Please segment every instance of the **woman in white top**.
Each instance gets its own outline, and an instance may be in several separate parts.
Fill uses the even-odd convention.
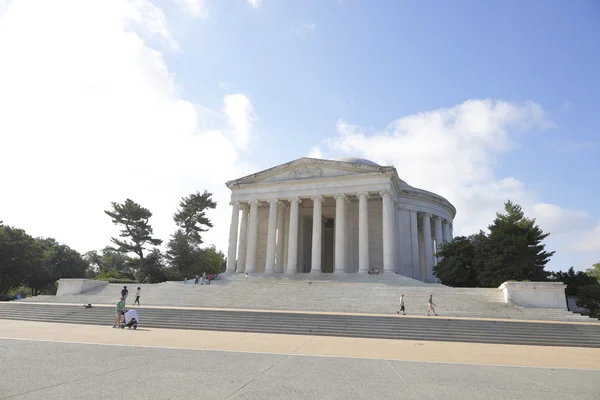
[[[138,307],[140,304],[139,300],[140,298],[141,292],[141,288],[139,287],[138,286],[135,296],[135,300],[133,305],[138,304]]]

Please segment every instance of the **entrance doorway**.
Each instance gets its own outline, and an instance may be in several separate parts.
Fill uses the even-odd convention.
[[[334,228],[335,226],[333,218],[325,218],[324,221],[323,226],[322,249],[321,253],[322,263],[322,272],[329,273],[334,273],[334,237],[335,239]]]

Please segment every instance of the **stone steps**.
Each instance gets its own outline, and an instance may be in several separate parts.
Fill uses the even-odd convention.
[[[600,326],[593,324],[546,323],[477,320],[456,320],[437,317],[422,318],[395,316],[373,316],[289,313],[281,312],[259,312],[220,310],[162,309],[142,307],[138,309],[141,327],[270,333],[416,340],[428,340],[462,342],[558,346],[600,347]],[[10,302],[0,304],[0,319],[99,325],[111,326],[114,320],[114,307],[94,307],[88,310],[82,307],[53,304],[47,305]]]
[[[246,281],[240,275],[226,276],[208,285],[199,285],[170,282],[152,285],[129,285],[130,293],[128,303],[132,305],[136,286],[142,287],[141,304],[149,306],[196,307],[211,308],[322,312],[347,313],[394,314],[398,308],[399,295],[404,292],[407,315],[426,315],[428,294],[433,293],[438,313],[448,317],[573,321],[592,321],[587,317],[560,310],[526,309],[504,304],[503,294],[499,289],[479,288],[451,288],[435,284],[427,284],[394,274],[385,274],[374,277],[354,274],[336,274],[336,280],[331,280],[331,274],[311,278],[307,273],[292,277],[279,276],[251,277]],[[25,299],[24,302],[70,303],[79,304],[116,304],[123,285],[114,284],[96,288],[79,295],[65,296],[40,296]]]

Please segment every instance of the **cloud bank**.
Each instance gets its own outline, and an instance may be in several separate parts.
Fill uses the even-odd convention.
[[[310,154],[314,156],[336,157],[341,156],[357,156],[367,158],[384,165],[394,165],[402,179],[414,186],[438,193],[451,201],[457,208],[458,212],[455,224],[455,235],[467,235],[486,228],[497,212],[503,209],[503,203],[509,199],[522,205],[527,215],[535,217],[542,228],[552,234],[548,241],[549,247],[565,254],[575,250],[593,252],[595,257],[600,258],[600,244],[593,228],[595,222],[584,212],[564,209],[557,205],[542,202],[524,183],[513,177],[497,177],[497,158],[517,146],[517,135],[529,130],[545,129],[552,126],[541,106],[534,103],[516,103],[488,100],[470,100],[456,106],[403,117],[393,121],[384,129],[371,131],[342,120],[337,121],[337,136],[327,138],[321,145],[311,149]],[[557,269],[569,266],[557,265]],[[587,268],[583,263],[580,268]]]
[[[206,189],[212,192],[219,206],[211,215],[216,227],[205,235],[205,242],[226,249],[230,216],[229,193],[223,182],[251,172],[241,164],[238,148],[245,148],[251,135],[252,104],[244,94],[234,94],[223,98],[224,114],[205,109],[182,98],[173,75],[166,65],[161,51],[172,49],[175,43],[162,10],[145,0],[88,2],[77,0],[16,0],[7,3],[0,15],[0,168],[2,172],[2,195],[0,199],[0,221],[26,229],[33,235],[51,236],[81,251],[103,248],[117,231],[103,211],[110,208],[110,202],[132,198],[155,213],[151,220],[156,235],[166,241],[175,228],[172,217],[182,196]],[[222,125],[210,130],[200,129],[213,123],[215,114],[222,114]],[[188,0],[189,5],[202,3]]]

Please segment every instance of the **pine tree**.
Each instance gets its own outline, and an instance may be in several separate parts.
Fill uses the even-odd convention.
[[[201,233],[206,231],[213,226],[212,222],[206,216],[207,209],[216,209],[217,203],[211,199],[212,194],[205,190],[203,193],[197,192],[187,197],[182,198],[179,204],[180,207],[174,215],[174,220],[177,225],[185,234],[190,240],[196,244],[202,244]]]
[[[129,241],[115,238],[111,238],[111,241],[118,247],[114,250],[124,253],[134,253],[139,257],[140,265],[144,263],[144,251],[147,250],[146,245],[156,246],[161,244],[163,240],[152,238],[153,230],[148,222],[152,214],[149,210],[143,207],[129,198],[122,204],[112,202],[113,211],[105,211],[105,213],[111,217],[113,223],[122,227],[120,237],[129,239]]]
[[[516,280],[521,281],[525,280],[534,281],[546,280],[549,274],[543,269],[554,252],[545,252],[545,245],[541,242],[550,235],[543,232],[533,219],[526,218],[520,206],[508,201],[505,205],[505,214],[497,214],[493,224],[489,226],[490,233],[477,249],[476,256],[480,260],[481,269],[478,276],[482,286],[495,287],[508,280]]]
[[[435,276],[440,280],[442,284],[455,287],[474,287],[478,286],[477,273],[477,261],[475,257],[475,247],[478,241],[478,235],[473,235],[469,237],[460,236],[455,238],[451,242],[443,244],[437,255],[444,258],[433,268]]]

